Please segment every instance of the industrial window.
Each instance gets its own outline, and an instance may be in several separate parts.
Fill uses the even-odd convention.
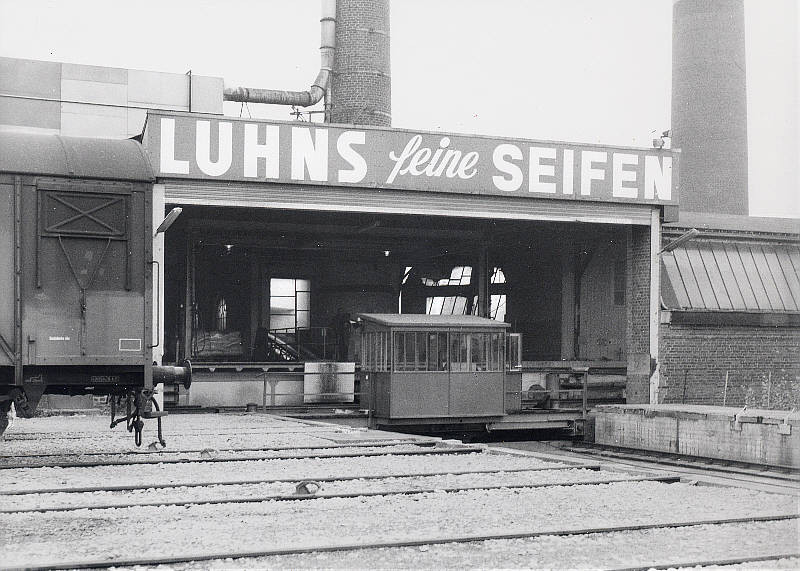
[[[271,278],[270,283],[270,329],[288,332],[293,332],[299,329],[310,327],[310,280],[286,278]]]
[[[507,295],[505,293],[501,294],[491,293],[490,298],[490,313],[489,317],[497,321],[505,321]],[[495,266],[490,281],[490,289],[498,289],[491,287],[497,284],[505,284],[506,282],[505,275],[501,268]]]
[[[468,298],[463,296],[436,296],[427,298],[427,306],[426,313],[430,315],[463,315],[467,313],[467,306]]]
[[[472,270],[472,266],[456,266],[452,268],[450,277],[436,280],[428,278],[423,278],[423,283],[427,286],[449,286],[470,285],[471,281]]]
[[[218,331],[223,331],[227,330],[228,316],[227,304],[224,297],[218,297],[215,310],[215,329]]]
[[[479,309],[477,295],[450,295],[446,296],[432,296],[426,298],[426,313],[430,315],[464,315],[468,314],[477,315]],[[438,280],[428,279],[424,280],[425,285],[434,288],[438,286],[458,286],[471,286],[472,266],[457,266],[452,268],[450,277]],[[489,317],[498,321],[505,321],[507,297],[504,293],[490,293],[490,300]],[[490,290],[496,290],[507,282],[501,268],[495,266],[490,279]],[[462,288],[474,292],[474,288]]]

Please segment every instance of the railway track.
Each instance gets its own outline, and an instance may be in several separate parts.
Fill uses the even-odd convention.
[[[372,496],[410,495],[430,493],[452,493],[466,491],[512,489],[529,489],[556,486],[576,486],[607,485],[622,481],[629,482],[650,482],[673,483],[678,482],[679,478],[675,476],[643,476],[639,477],[622,477],[591,480],[573,480],[565,479],[559,482],[518,484],[505,482],[497,485],[487,485],[443,486],[424,488],[387,489],[344,493],[293,493],[283,494],[227,497],[222,498],[161,501],[147,501],[140,498],[131,503],[106,503],[14,509],[0,509],[1,514],[64,512],[83,510],[119,509],[130,508],[249,503],[275,501],[303,501],[319,499],[366,498]],[[344,481],[341,479],[327,479],[326,483],[333,484]],[[394,476],[395,479],[420,478],[417,476]],[[320,480],[307,480],[315,485],[322,484]],[[351,481],[358,481],[362,478],[352,478]],[[292,484],[296,482],[280,482]],[[56,492],[61,495],[66,492]]]
[[[800,515],[779,515],[761,517],[716,519],[602,527],[558,529],[530,532],[438,535],[410,540],[345,543],[330,545],[321,544],[308,547],[291,547],[233,550],[214,552],[200,552],[152,557],[102,558],[83,560],[67,560],[54,564],[25,565],[26,569],[43,571],[67,568],[76,569],[169,565],[185,563],[273,558],[284,556],[306,556],[328,552],[360,552],[379,549],[428,548],[435,546],[453,544],[476,544],[493,541],[530,540],[551,537],[570,537],[690,528],[797,520]],[[761,562],[800,558],[800,548],[793,551],[785,551],[767,554],[711,559],[690,560],[678,557],[669,561],[641,566],[611,567],[618,570],[663,569],[717,565],[730,565],[749,562]],[[0,565],[0,569],[10,569],[14,568]]]
[[[407,445],[400,445],[394,450],[379,446],[347,446],[309,447],[307,453],[288,453],[294,450],[290,448],[274,449],[274,453],[258,455],[242,455],[216,456],[225,452],[209,449],[206,457],[198,456],[174,458],[163,452],[121,453],[92,455],[98,460],[83,460],[83,455],[71,455],[74,459],[57,460],[62,455],[53,455],[53,461],[36,462],[36,457],[32,457],[30,461],[11,463],[0,463],[0,470],[28,468],[66,468],[112,466],[131,466],[149,464],[184,464],[202,462],[212,462],[216,463],[284,459],[305,459],[334,457],[338,458],[380,456],[386,455],[401,456],[414,456],[447,454],[452,455],[478,453],[482,452],[484,448],[467,446],[447,449],[438,449],[425,446],[414,448]],[[178,452],[175,454],[196,454],[193,452]],[[119,456],[126,457],[119,460]]]
[[[217,453],[268,452],[275,452],[305,450],[322,450],[348,448],[361,448],[394,446],[404,444],[396,440],[384,441],[360,442],[342,444],[282,446],[258,447],[216,448],[198,448],[160,449],[155,452],[160,457],[166,457],[179,454],[200,454],[212,450]],[[140,457],[144,454],[152,454],[153,452],[138,450],[129,450],[112,453],[106,452],[52,453],[38,453],[26,454],[26,458],[44,459],[51,458],[55,459],[67,457],[106,457],[110,455],[121,457]],[[433,448],[438,443],[434,442],[423,442],[414,444],[420,448]],[[0,460],[16,458],[16,455],[0,453]],[[480,450],[474,446],[472,450]]]
[[[275,478],[271,479],[251,479],[227,481],[211,481],[167,483],[151,483],[140,485],[67,487],[12,490],[0,490],[0,496],[14,496],[63,493],[118,492],[218,486],[270,484],[297,482],[297,478]],[[306,478],[321,482],[384,479],[405,477],[450,476],[485,474],[503,474],[508,473],[569,470],[575,470],[575,466],[567,465],[561,466],[557,466],[522,468],[508,468],[500,470],[442,471],[372,475],[362,475],[347,477],[314,477]],[[600,471],[600,464],[586,464],[579,467],[585,470]]]
[[[798,512],[794,498],[755,491],[686,485],[677,474],[609,469],[592,459],[502,453],[488,448],[398,435],[378,441],[320,446],[288,446],[270,443],[277,436],[261,429],[250,435],[218,426],[211,442],[226,459],[208,457],[180,458],[180,454],[199,454],[188,444],[205,430],[182,435],[173,454],[144,453],[158,462],[140,462],[139,455],[98,453],[86,454],[87,463],[69,454],[37,452],[31,439],[34,465],[23,463],[0,471],[0,568],[55,569],[169,565],[178,570],[230,565],[263,568],[354,567],[435,568],[472,567],[596,567],[629,569],[760,562],[796,564]],[[321,425],[281,424],[301,436],[305,427],[318,434]],[[243,436],[236,446],[224,445],[229,434]],[[340,427],[331,428],[322,437],[335,438]],[[76,443],[62,443],[66,451]]]
[[[63,434],[55,434],[47,432],[16,434],[4,434],[3,439],[8,442],[26,441],[30,442],[53,441],[84,441],[88,439],[112,441],[129,442],[130,436],[128,432],[119,430],[100,434],[93,432],[82,432]],[[296,428],[286,430],[274,429],[255,431],[250,431],[251,435],[272,436],[279,434],[298,434],[299,432]],[[193,433],[197,436],[210,437],[242,434],[240,430],[214,431],[209,430]],[[308,431],[303,429],[302,434],[315,433],[313,432],[330,434],[330,429],[309,427]]]
[[[697,466],[704,467],[734,474],[765,475],[774,478],[800,483],[800,469],[790,466],[755,465],[748,463],[710,458],[702,458],[654,451],[636,450],[605,445],[593,444],[584,444],[580,446],[571,446],[563,449],[581,455],[626,460],[647,461],[663,465],[667,467],[685,467]]]
[[[767,467],[756,468],[751,465],[713,461],[697,458],[680,457],[675,455],[651,453],[639,454],[630,450],[614,449],[610,447],[592,448],[565,448],[571,452],[570,458],[601,461],[606,465],[616,465],[623,469],[640,469],[655,468],[669,471],[679,475],[685,480],[704,481],[717,485],[740,486],[796,496],[800,496],[800,476],[794,471],[789,471]]]
[[[26,458],[44,461],[49,458],[55,459],[68,458],[89,458],[96,457],[101,458],[111,456],[126,458],[139,457],[154,454],[161,458],[173,456],[180,454],[200,454],[212,452],[216,454],[251,452],[280,452],[302,450],[332,450],[344,448],[371,448],[393,446],[402,446],[408,444],[394,440],[395,441],[357,442],[342,444],[323,444],[291,446],[246,446],[234,448],[190,448],[147,450],[126,450],[118,452],[72,452],[62,453],[54,452],[26,454]],[[417,448],[432,448],[436,446],[435,442],[414,443]],[[0,454],[0,462],[18,457],[13,454]],[[50,467],[61,464],[45,464]],[[29,467],[21,464],[15,467]],[[480,448],[473,447],[472,450],[479,450]]]

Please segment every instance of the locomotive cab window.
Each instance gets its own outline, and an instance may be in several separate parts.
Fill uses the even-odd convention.
[[[472,333],[450,333],[450,342],[451,370],[461,372],[471,371],[475,372],[492,371],[502,371],[505,364],[504,351],[504,338],[502,333],[474,332]]]
[[[393,356],[394,354],[393,366],[395,371],[448,371],[447,333],[433,333],[418,331],[416,332],[395,332],[394,337]]]

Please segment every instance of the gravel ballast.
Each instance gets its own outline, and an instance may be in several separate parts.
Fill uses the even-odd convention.
[[[434,451],[431,447],[408,443],[376,446],[328,446],[320,448],[306,447],[302,444],[297,444],[298,448],[284,448],[256,450],[248,449],[231,450],[211,448],[189,452],[168,453],[143,451],[139,454],[121,456],[117,454],[107,454],[84,456],[53,456],[42,457],[34,456],[8,457],[0,458],[0,468],[12,466],[36,467],[57,465],[62,462],[65,467],[98,464],[148,463],[152,464],[194,461],[206,459],[215,462],[236,460],[305,457],[331,457],[392,454],[428,454]]]
[[[505,490],[490,490],[428,493],[414,496],[383,496],[348,499],[318,499],[300,502],[273,502],[177,507],[148,507],[38,514],[4,514],[5,529],[0,532],[0,545],[16,545],[6,565],[41,564],[52,560],[54,553],[73,553],[76,561],[109,557],[108,545],[114,545],[113,554],[152,557],[172,553],[223,553],[229,550],[355,544],[378,535],[385,541],[412,540],[455,535],[528,532],[674,522],[796,513],[797,507],[788,497],[736,489],[722,489],[649,482],[624,482],[604,485]],[[124,529],[127,537],[123,544],[117,539]]]
[[[256,414],[195,414],[167,416],[165,423],[166,451],[146,448],[155,438],[155,422],[147,422],[142,449],[136,449],[128,432],[109,430],[106,417],[63,417],[19,419],[0,443],[0,454],[10,464],[24,456],[49,462],[145,460],[144,464],[0,469],[0,509],[70,508],[42,513],[5,513],[0,515],[0,567],[48,565],[70,567],[93,561],[152,561],[158,557],[207,558],[192,564],[173,563],[168,568],[553,568],[644,567],[776,555],[788,556],[797,552],[798,519],[594,533],[480,540],[484,537],[577,531],[598,528],[676,524],[721,519],[797,515],[799,498],[749,489],[634,480],[644,475],[623,468],[594,470],[571,455],[490,450],[473,451],[457,442]],[[268,498],[294,498],[298,481],[329,479],[316,494],[296,502]],[[226,559],[232,553],[251,553],[306,548],[318,551],[296,555]],[[738,566],[742,568],[797,568],[797,557]],[[343,551],[358,546],[402,541],[419,543],[413,547],[373,548]],[[247,448],[265,449],[271,458],[254,460]],[[142,486],[140,490],[108,491],[103,486]],[[188,505],[143,506],[157,502],[184,502]],[[185,463],[168,463],[173,458],[185,458]],[[102,489],[97,491],[69,491],[77,488]],[[52,493],[26,493],[46,488]],[[381,494],[333,497],[338,494]],[[643,469],[650,477],[660,472]]]
[[[299,480],[359,476],[382,476],[489,470],[499,471],[508,470],[563,467],[567,464],[543,461],[532,457],[479,453],[471,454],[411,456],[381,456],[354,458],[324,458],[280,459],[215,463],[201,462],[181,464],[147,464],[132,466],[101,466],[90,468],[77,467],[71,468],[48,467],[0,470],[0,490],[7,491],[104,485],[119,485],[138,486],[156,483],[182,484],[206,482],[223,483],[243,480],[268,479]]]
[[[198,488],[186,487],[124,491],[99,491],[76,493],[51,493],[27,495],[0,495],[0,510],[7,511],[38,509],[81,508],[97,506],[119,506],[157,502],[199,502],[211,500],[233,500],[245,498],[262,498],[266,496],[296,496],[296,481],[283,482],[237,485],[217,485]],[[322,497],[345,494],[368,494],[423,490],[430,490],[506,486],[536,486],[591,482],[620,481],[635,479],[639,475],[616,472],[580,469],[569,470],[477,473],[454,475],[392,477],[376,479],[359,479],[321,482],[322,487],[314,497]]]
[[[526,569],[647,567],[744,557],[754,557],[797,552],[797,520],[782,521],[698,526],[653,530],[615,532],[603,534],[564,536],[547,536],[527,539],[493,540],[480,542],[439,544],[409,547],[338,551],[230,560],[216,560],[199,563],[169,566],[177,571],[191,569],[240,569],[244,568],[281,569],[457,569],[469,561],[469,568],[487,569],[496,568],[522,568]],[[763,569],[796,569],[800,559],[765,561],[744,567]]]

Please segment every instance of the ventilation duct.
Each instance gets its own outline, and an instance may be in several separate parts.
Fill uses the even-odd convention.
[[[330,84],[335,52],[336,20],[336,0],[321,0],[321,16],[320,20],[321,34],[321,65],[319,73],[308,91],[289,91],[241,87],[224,89],[223,100],[247,103],[260,103],[306,107],[316,104],[324,97]]]

